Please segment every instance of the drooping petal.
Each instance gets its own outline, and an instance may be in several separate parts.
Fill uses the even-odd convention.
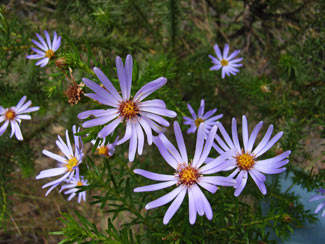
[[[9,121],[8,120],[4,122],[4,123],[0,128],[0,136],[5,132],[9,124]]]
[[[218,189],[218,187],[212,184],[208,183],[204,181],[198,181],[197,183],[202,187],[208,191],[212,193],[215,193]]]
[[[149,145],[153,144],[152,143],[152,131],[148,123],[144,118],[140,117],[139,116],[138,120],[145,132],[147,136],[147,140]]]
[[[132,124],[131,120],[128,120],[126,125],[126,129],[125,134],[123,138],[117,142],[117,145],[119,145],[125,142],[131,138],[132,131],[132,127],[131,123]]]
[[[158,115],[146,112],[140,112],[140,114],[143,118],[147,118],[153,120],[158,123],[164,126],[169,127],[169,125],[170,125],[168,121],[162,117]]]
[[[205,196],[201,190],[199,189],[198,193],[202,203],[203,203],[204,212],[208,220],[212,220],[213,216],[213,212],[210,204]]]
[[[136,128],[134,123],[131,123],[132,132],[129,145],[129,161],[132,162],[133,162],[133,161],[135,157],[137,146],[137,133]]]
[[[165,195],[153,201],[148,203],[145,207],[147,210],[159,207],[164,205],[168,203],[174,199],[181,191],[183,188],[182,184],[172,191]]]
[[[15,129],[15,135],[17,139],[18,140],[22,141],[23,140],[23,136],[22,135],[21,130],[18,124],[14,119],[11,123]]]
[[[144,134],[142,129],[139,123],[135,123],[136,127],[137,136],[138,140],[138,155],[142,155],[143,148],[144,144]]]
[[[194,224],[196,220],[197,212],[194,199],[193,193],[190,187],[188,191],[189,207],[189,220],[190,224]]]
[[[256,184],[263,195],[265,195],[267,192],[267,190],[263,181],[260,181],[258,177],[254,174],[254,171],[250,170],[249,173],[252,178]]]
[[[240,183],[236,188],[234,194],[237,198],[240,195],[246,185],[248,177],[247,171],[246,170],[242,170],[238,175],[236,179],[238,183]]]
[[[169,223],[170,220],[174,215],[179,208],[183,201],[187,191],[184,187],[175,199],[167,210],[164,216],[163,221],[163,222],[165,225]]]
[[[117,118],[107,125],[98,133],[98,137],[103,138],[111,134],[115,129],[121,122],[124,119],[121,117],[119,117]]]
[[[204,214],[204,206],[202,200],[200,196],[201,195],[200,193],[201,191],[199,187],[195,184],[194,183],[191,187],[191,189],[193,193],[195,203],[197,211],[200,216],[203,216]]]

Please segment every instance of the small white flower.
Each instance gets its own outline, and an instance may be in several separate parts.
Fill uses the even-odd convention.
[[[234,59],[240,52],[240,50],[236,50],[233,52],[228,56],[229,50],[229,46],[227,43],[225,46],[222,54],[217,44],[215,44],[214,47],[215,52],[217,56],[217,58],[216,58],[211,55],[209,55],[209,57],[212,61],[214,65],[209,69],[212,70],[217,70],[222,69],[222,79],[224,79],[225,75],[230,76],[230,74],[236,75],[237,72],[239,72],[239,68],[238,70],[237,67],[241,67],[243,65],[239,63],[244,58],[240,58]]]
[[[75,187],[82,186],[86,186],[88,185],[88,181],[83,179],[83,176],[79,176],[79,168],[76,169],[76,174],[70,181],[66,180],[64,181],[68,183],[62,186],[60,191],[65,190],[64,193],[65,194],[70,194],[69,198],[68,196],[68,201],[69,201],[77,195],[77,192],[79,189]],[[84,191],[78,193],[78,203],[82,202],[80,201],[82,200],[86,201],[86,192]]]
[[[29,55],[25,58],[30,59],[41,59],[34,65],[40,65],[40,67],[42,67],[46,66],[50,59],[54,56],[56,51],[57,51],[61,44],[61,38],[59,35],[58,37],[56,32],[54,32],[53,40],[52,43],[49,35],[47,31],[45,29],[44,33],[46,38],[46,42],[37,32],[36,35],[40,42],[33,40],[32,41],[40,50],[36,48],[30,48],[37,54]]]
[[[115,149],[117,145],[117,143],[119,139],[118,135],[115,140],[112,144],[108,143],[106,145],[106,141],[104,137],[103,141],[97,146],[97,151],[100,156],[105,157],[111,157],[115,153]],[[96,142],[96,140],[93,140],[91,142],[94,146]]]
[[[223,114],[212,116],[216,113],[217,109],[216,108],[205,113],[204,112],[205,102],[203,98],[201,101],[200,107],[198,111],[198,114],[195,113],[191,105],[187,104],[189,110],[191,114],[192,118],[184,116],[184,124],[186,125],[190,125],[190,127],[187,131],[188,134],[193,133],[197,132],[196,131],[199,127],[201,123],[204,125],[205,134],[205,138],[206,138],[213,126],[216,125],[217,120],[223,117]]]
[[[74,135],[75,151],[73,151],[69,137],[68,130],[66,130],[66,139],[67,143],[64,142],[60,136],[58,136],[58,140],[56,142],[57,145],[65,156],[65,157],[55,154],[46,150],[43,150],[42,153],[51,158],[59,162],[59,167],[51,169],[44,170],[39,173],[36,177],[36,179],[41,179],[60,175],[65,174],[60,178],[48,183],[41,187],[44,188],[51,186],[44,196],[46,196],[58,185],[66,180],[70,183],[70,181],[74,175],[76,170],[81,162],[84,155],[82,151],[83,149],[83,145],[80,136]],[[73,134],[78,133],[80,129],[79,127],[77,131],[75,124],[73,127]]]
[[[23,137],[19,125],[20,127],[21,120],[30,120],[31,116],[24,113],[28,113],[33,112],[39,110],[39,106],[31,107],[29,106],[33,103],[30,100],[24,104],[26,100],[26,96],[23,96],[20,100],[17,105],[10,108],[4,108],[0,105],[0,122],[1,124],[4,120],[5,121],[1,127],[0,128],[0,136],[5,132],[10,122],[11,128],[11,137],[15,134],[16,138],[19,140],[23,140]]]

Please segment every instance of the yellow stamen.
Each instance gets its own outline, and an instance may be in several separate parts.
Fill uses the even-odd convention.
[[[45,52],[45,56],[51,59],[54,55],[54,51],[50,49],[49,49]]]
[[[192,185],[193,184],[197,181],[200,176],[198,170],[190,166],[185,166],[187,167],[182,168],[179,173],[178,175],[179,179],[179,184],[184,184],[188,186]]]
[[[12,109],[9,109],[5,114],[5,118],[8,120],[13,120],[15,118],[16,114]]]
[[[68,162],[65,166],[67,167],[68,171],[71,171],[69,172],[73,171],[73,168],[78,165],[78,161],[76,157],[72,157],[68,160],[67,160]]]
[[[246,153],[244,154],[242,154],[235,157],[236,159],[237,165],[240,169],[244,170],[248,170],[252,168],[255,163],[255,162],[254,158],[250,155]]]
[[[200,127],[198,126],[203,122],[205,121],[201,118],[197,118],[194,122],[195,122],[196,127]]]
[[[223,59],[220,61],[220,62],[223,67],[227,66],[229,63],[227,60]]]
[[[139,110],[136,103],[130,100],[126,101],[123,101],[120,105],[119,109],[120,115],[124,117],[125,118],[130,119],[136,116],[139,112]]]
[[[83,183],[80,181],[78,181],[77,184],[77,186],[83,186]]]
[[[102,146],[98,148],[97,147],[98,154],[102,156],[109,156],[108,151],[109,151],[107,146]]]

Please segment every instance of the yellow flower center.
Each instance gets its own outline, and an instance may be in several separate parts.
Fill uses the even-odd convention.
[[[8,120],[13,120],[15,118],[16,114],[13,110],[9,109],[5,114],[5,118]]]
[[[109,151],[107,147],[108,146],[102,146],[98,148],[97,147],[98,154],[102,156],[108,156],[108,151]]]
[[[200,127],[198,126],[203,122],[205,121],[201,118],[197,118],[194,122],[195,122],[196,127]]]
[[[178,175],[179,179],[179,184],[184,184],[188,186],[189,186],[193,184],[197,181],[200,176],[198,170],[190,166],[185,166],[187,167],[182,168],[179,173]]]
[[[139,110],[136,103],[130,100],[126,101],[123,101],[120,105],[119,109],[120,115],[124,117],[125,118],[130,119],[136,116],[139,112]]]
[[[236,159],[237,165],[240,169],[244,170],[248,170],[252,168],[255,163],[255,162],[254,158],[250,155],[246,153],[244,154],[242,154],[235,157]]]
[[[65,165],[70,172],[73,171],[73,168],[78,165],[78,161],[76,157],[71,157],[71,159],[69,159],[67,164]]]
[[[77,184],[77,186],[83,186],[83,183],[80,181],[78,181]]]
[[[220,61],[220,62],[223,67],[227,66],[229,63],[227,60],[223,59]]]
[[[51,59],[54,55],[54,51],[50,49],[49,49],[45,52],[45,56]]]

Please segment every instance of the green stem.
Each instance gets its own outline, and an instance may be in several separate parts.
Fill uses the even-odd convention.
[[[232,230],[243,227],[246,227],[263,223],[280,218],[284,215],[281,214],[271,217],[260,220],[254,221],[249,223],[245,223],[240,225],[234,226],[230,226],[226,228],[219,229],[215,231],[209,232],[208,234],[216,233],[222,231],[226,232],[230,230]]]

